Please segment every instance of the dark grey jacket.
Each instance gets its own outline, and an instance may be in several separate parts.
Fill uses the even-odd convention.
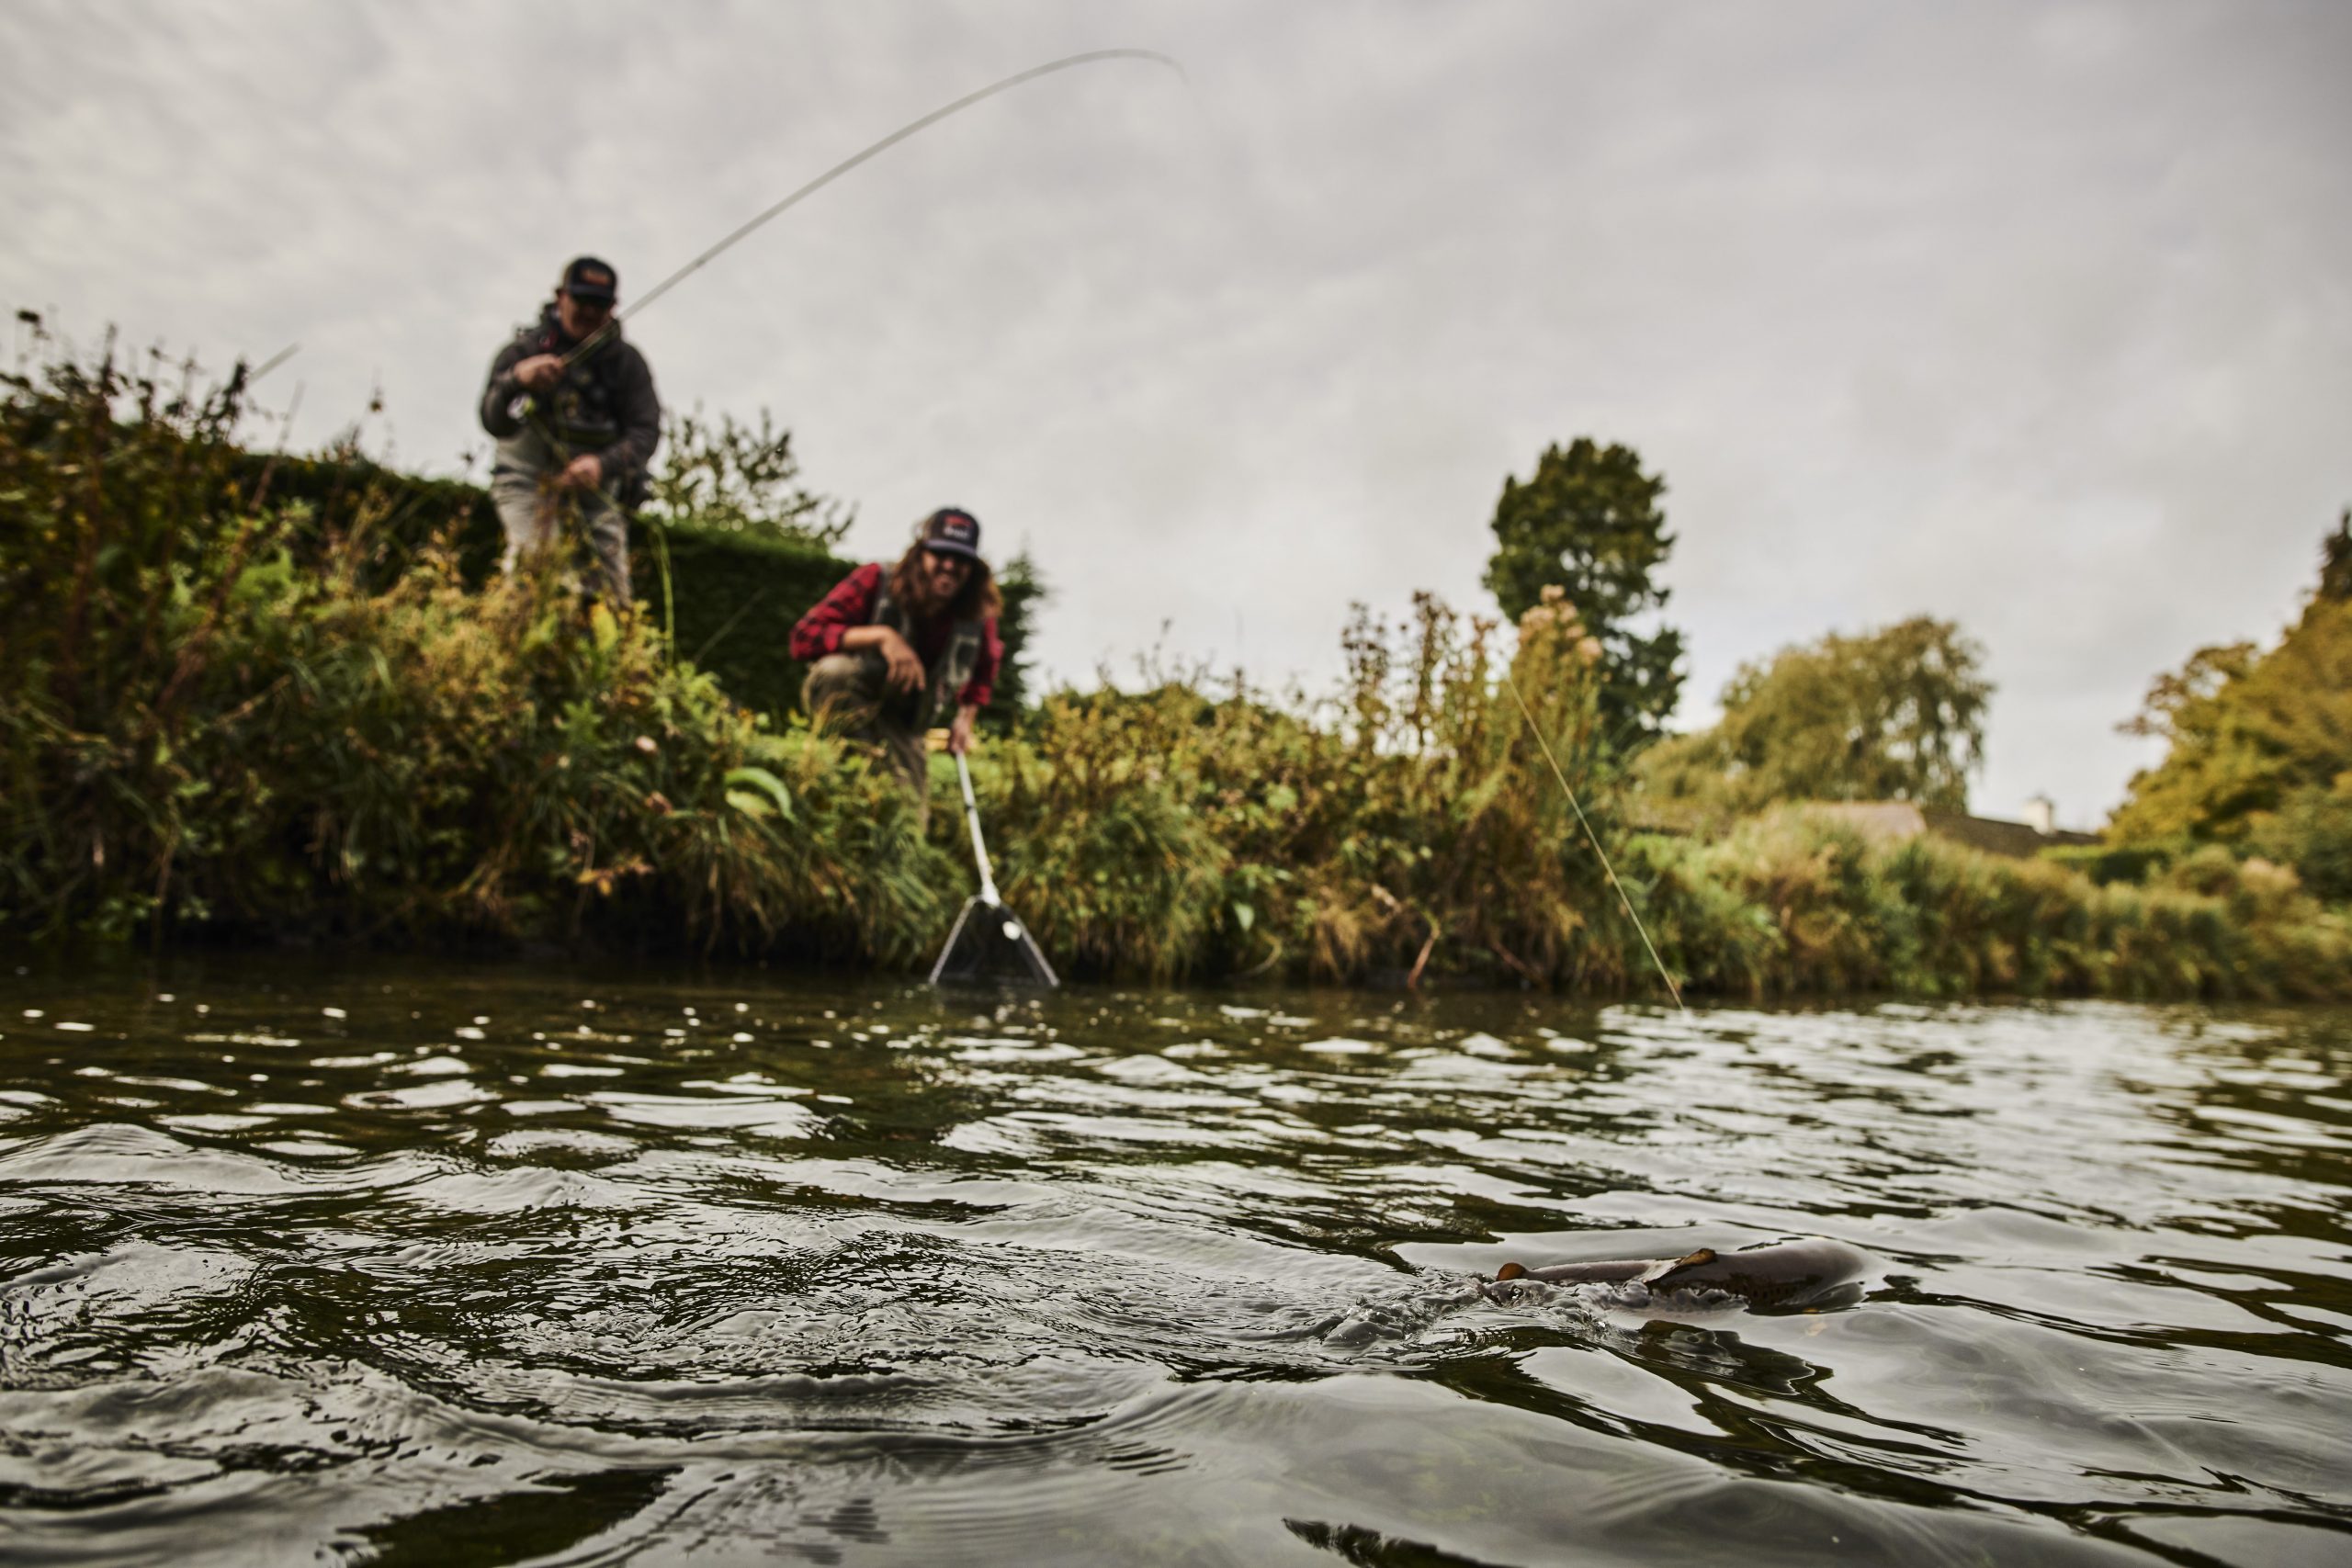
[[[577,344],[561,330],[551,304],[536,324],[523,331],[493,360],[481,405],[481,421],[486,432],[502,440],[520,434],[535,418],[574,456],[592,452],[601,458],[607,487],[622,488],[643,473],[659,442],[661,409],[650,367],[641,353],[623,339],[616,321],[590,354],[568,369],[553,389],[526,393],[513,373],[522,359],[543,353],[566,354]]]

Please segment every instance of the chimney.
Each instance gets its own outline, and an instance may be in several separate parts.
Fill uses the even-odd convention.
[[[2047,838],[2055,832],[2054,804],[2046,795],[2035,795],[2025,803],[2024,820],[2038,835]]]

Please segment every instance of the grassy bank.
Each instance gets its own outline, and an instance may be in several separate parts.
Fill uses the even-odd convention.
[[[471,591],[460,558],[477,517],[459,511],[423,528],[411,492],[366,491],[322,529],[314,501],[274,496],[275,469],[238,448],[236,388],[195,394],[100,367],[12,386],[0,419],[0,932],[39,938],[153,939],[187,935],[454,943],[547,940],[746,952],[774,949],[899,963],[935,921],[950,875],[901,803],[821,737],[780,731],[726,697],[711,676],[673,658],[651,621],[583,609],[557,581],[525,578]]]
[[[421,520],[364,497],[323,528],[315,500],[276,493],[273,467],[238,446],[235,389],[198,395],[100,367],[11,386],[0,433],[0,938],[164,942],[196,936],[511,948],[534,942],[906,967],[933,950],[971,880],[952,810],[928,825],[848,746],[785,712],[754,714],[670,644],[654,620],[588,609],[546,577],[474,584],[461,558],[467,515]],[[1214,691],[1201,679],[1050,695],[977,760],[1004,888],[1067,971],[1084,976],[1480,982],[1656,995],[1658,981],[1537,740],[1572,780],[1670,967],[1698,993],[1758,997],[1846,991],[2352,998],[2352,934],[2282,872],[2219,856],[2177,866],[2160,886],[2098,886],[2075,871],[1922,840],[1884,848],[1797,812],[1761,817],[1713,841],[1631,834],[1615,828],[1613,772],[1596,737],[1597,645],[1556,597],[1507,628],[1421,600],[1402,626],[1360,619],[1347,633],[1348,679],[1325,698]]]

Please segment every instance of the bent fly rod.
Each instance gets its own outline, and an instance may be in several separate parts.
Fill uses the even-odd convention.
[[[1058,59],[1014,73],[947,104],[908,123],[839,163],[736,228],[662,281],[577,345],[564,357],[567,368],[589,352],[625,320],[640,311],[698,270],[809,196],[895,145],[937,123],[983,101],[1043,76],[1080,66],[1125,59],[1148,61],[1167,67],[1186,80],[1182,63],[1170,57],[1150,50],[1120,48],[1088,51]]]

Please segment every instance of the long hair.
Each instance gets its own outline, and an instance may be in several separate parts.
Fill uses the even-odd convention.
[[[922,557],[926,546],[919,536],[888,572],[888,591],[892,599],[920,619],[943,613],[941,608],[930,603]],[[978,620],[1001,615],[1001,598],[989,566],[983,560],[975,558],[962,587],[943,612],[951,621]]]

